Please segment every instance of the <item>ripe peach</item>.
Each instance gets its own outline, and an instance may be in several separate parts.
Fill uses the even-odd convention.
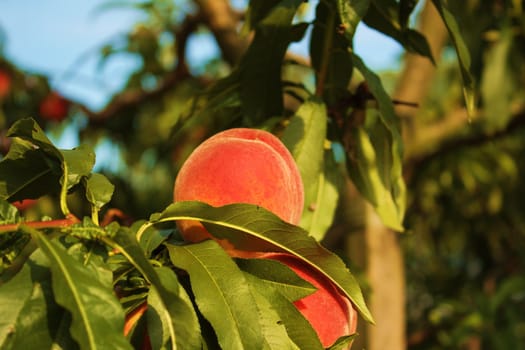
[[[294,302],[295,306],[310,323],[317,333],[321,342],[324,347],[330,347],[340,336],[350,335],[356,333],[357,323],[357,312],[348,298],[322,274],[305,263],[301,260],[289,254],[281,253],[264,253],[259,257],[275,260],[285,264],[289,267],[300,277],[310,283],[318,290],[304,298]]]
[[[206,140],[196,148],[184,163],[179,172],[174,185],[174,201],[197,200],[216,206],[237,203],[246,203],[258,205],[274,213],[283,220],[293,224],[298,224],[302,213],[304,198],[304,190],[300,174],[293,157],[281,141],[271,133],[262,130],[243,128],[234,128],[219,133]],[[185,239],[192,242],[198,242],[211,236],[199,222],[191,221],[179,221],[177,224]]]
[[[69,107],[69,101],[56,92],[51,92],[40,102],[39,108],[40,116],[45,119],[48,120],[59,122],[65,119],[68,113]]]
[[[11,88],[11,79],[10,75],[6,72],[2,70],[0,70],[0,100],[7,96]]]

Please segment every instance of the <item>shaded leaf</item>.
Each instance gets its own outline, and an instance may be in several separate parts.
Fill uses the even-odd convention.
[[[181,246],[167,245],[171,261],[175,266],[188,272],[196,303],[200,311],[213,327],[217,336],[219,343],[223,349],[244,349],[257,344],[262,344],[264,338],[260,328],[257,309],[243,274],[223,249],[214,240],[208,240],[200,243]]]
[[[413,11],[416,7],[419,1],[420,0],[400,0],[399,3],[399,12],[398,16],[399,18],[399,22],[402,28],[407,28],[409,24],[409,20],[411,15]]]
[[[280,317],[288,335],[293,342],[302,350],[321,350],[323,347],[316,332],[311,325],[291,302],[276,289],[270,286],[266,285],[264,281],[249,274],[246,274],[246,278],[252,289],[256,291],[266,298],[277,312]]]
[[[298,276],[295,272],[285,265],[277,261],[269,259],[238,259],[237,263],[242,270],[257,277],[262,281],[261,286],[272,288],[276,290],[290,301],[295,301],[303,298],[311,294],[316,291],[315,287],[303,279]]]
[[[254,38],[239,64],[241,105],[244,121],[248,125],[258,125],[268,118],[282,113],[283,106],[281,78],[282,62],[288,46],[292,40],[291,34],[292,22],[298,7],[303,2],[300,0],[282,0],[269,10],[268,14],[257,23]]]
[[[211,234],[219,238],[227,238],[238,250],[251,251],[275,251],[286,252],[296,256],[322,273],[345,293],[361,313],[365,320],[373,322],[372,317],[365,303],[361,290],[357,281],[340,258],[326,249],[299,227],[286,223],[272,213],[256,205],[244,204],[233,204],[220,207],[213,207],[201,202],[191,201],[175,203],[167,207],[165,211],[157,215],[152,216],[151,222],[143,226],[137,234],[138,236],[152,224],[163,222],[181,220],[197,220],[202,222]]]
[[[4,344],[0,331],[0,346],[4,349],[24,349],[53,348],[53,346],[64,349],[78,349],[76,342],[72,339],[69,329],[71,322],[70,314],[56,303],[52,289],[51,274],[48,260],[40,250],[35,252],[17,275],[0,288],[0,301],[5,297],[11,299],[1,303],[5,308],[13,306],[17,308],[21,306],[18,313],[12,309],[4,315],[4,319],[12,333]],[[18,289],[18,294],[10,298],[8,290]],[[0,327],[3,330],[4,323]]]
[[[0,199],[0,225],[6,224],[10,224],[15,223],[20,221],[20,216],[18,211],[16,207],[12,205],[8,202],[3,199]]]
[[[349,51],[351,47],[353,33],[349,34],[350,26],[343,33],[339,28],[342,22],[338,19],[336,6],[333,2],[325,1],[320,1],[316,9],[316,19],[312,31],[309,50],[312,64],[317,76],[317,95],[322,94],[325,103],[329,106],[335,105],[345,98],[349,96],[348,87],[353,70],[353,66]],[[346,6],[354,6],[345,1]]]
[[[67,188],[69,189],[78,184],[83,177],[87,177],[90,173],[95,163],[95,154],[91,148],[84,145],[78,147],[70,150],[60,150],[64,164],[63,166],[64,174],[67,178]]]
[[[398,21],[398,4],[392,0],[374,0],[363,20],[367,25],[394,39],[406,49],[407,51],[415,53],[428,58],[435,64],[430,47],[425,37],[420,32],[401,25]]]
[[[44,151],[40,149],[35,149],[32,143],[18,138],[14,138],[8,153],[0,162],[0,198],[8,200],[12,202],[25,199],[36,199],[45,194],[56,193],[60,191],[59,180],[61,176],[61,166],[59,161],[46,155]]]
[[[107,242],[111,245],[119,250],[126,258],[143,276],[150,284],[150,289],[155,289],[160,301],[157,305],[157,311],[169,317],[171,323],[167,324],[170,340],[170,347],[175,348],[200,349],[201,345],[199,323],[194,308],[186,303],[179,293],[180,287],[176,289],[172,280],[164,280],[157,272],[150,263],[141,247],[139,245],[132,231],[121,228],[114,238],[116,242]]]
[[[89,202],[98,209],[102,208],[106,204],[111,200],[114,190],[114,186],[105,176],[101,174],[94,173],[87,176],[85,182],[86,192],[86,196]]]
[[[352,41],[357,27],[360,22],[367,12],[371,2],[370,0],[337,0],[337,8],[341,23],[344,25],[344,31],[346,38],[350,41]]]
[[[122,307],[113,293],[112,285],[105,285],[76,260],[68,255],[64,248],[54,241],[50,240],[37,230],[29,230],[37,239],[38,245],[49,259],[52,276],[53,290],[56,301],[70,311],[72,316],[71,333],[82,349],[103,349],[109,347],[113,349],[129,349],[130,345],[123,334],[124,318]]]
[[[153,288],[148,295],[148,308],[146,313],[148,322],[148,331],[151,344],[153,349],[169,348],[170,344],[170,333],[169,329],[172,322],[170,314],[166,312],[161,297],[155,288]],[[160,267],[155,269],[156,272],[165,288],[177,294],[180,299],[188,309],[193,308],[193,304],[185,290],[180,287],[177,277],[173,271],[166,267]],[[185,345],[185,339],[180,339],[180,346],[183,348],[188,347]]]
[[[268,299],[259,292],[259,289],[252,284],[248,283],[257,308],[262,331],[264,335],[264,344],[267,349],[282,350],[286,349],[291,350],[298,350],[300,349],[290,338],[280,316],[276,310],[275,306],[270,299]]]

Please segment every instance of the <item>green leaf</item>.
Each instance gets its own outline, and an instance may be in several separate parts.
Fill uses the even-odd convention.
[[[379,167],[380,160],[378,158],[370,137],[361,127],[353,130],[352,134],[353,144],[353,153],[352,157],[348,157],[348,172],[350,177],[353,181],[357,188],[372,205],[385,225],[395,230],[402,231],[402,213],[394,200],[394,194],[382,178]]]
[[[55,147],[35,120],[31,118],[24,118],[26,119],[21,119],[12,125],[7,134],[8,137],[18,137],[22,139],[30,142],[45,153],[57,159],[62,160],[63,157],[59,150]]]
[[[315,287],[303,279],[298,276],[295,272],[285,265],[277,261],[268,259],[237,259],[237,263],[242,270],[260,279],[265,286],[276,290],[289,300],[294,301],[301,299],[311,294],[316,291]]]
[[[266,349],[283,350],[285,349],[290,350],[298,350],[300,349],[290,338],[287,333],[285,325],[284,325],[280,316],[271,300],[268,299],[260,293],[258,289],[252,284],[248,282],[248,285],[255,301],[256,306],[258,310],[259,320],[264,337],[264,344]]]
[[[78,261],[67,254],[66,250],[61,245],[49,239],[37,230],[26,229],[37,238],[38,245],[49,259],[52,276],[53,290],[56,301],[71,312],[72,320],[70,331],[74,338],[78,342],[82,349],[127,349],[131,348],[123,334],[124,314],[121,305],[113,293],[112,285],[105,285]]]
[[[247,273],[246,278],[252,290],[259,293],[269,301],[280,317],[288,335],[293,342],[302,350],[322,350],[323,348],[316,332],[311,325],[291,302],[276,289],[268,285],[262,280],[252,275]]]
[[[16,207],[12,205],[4,199],[0,199],[0,225],[16,223],[20,221],[20,216],[18,211]]]
[[[322,239],[326,231],[331,224],[335,212],[338,195],[337,191],[331,182],[325,176],[326,165],[324,160],[325,150],[327,119],[326,107],[318,97],[312,97],[300,106],[296,113],[291,119],[282,136],[282,141],[290,150],[300,171],[305,193],[305,203],[300,225],[318,240]]]
[[[93,151],[89,146],[82,145],[71,150],[61,150],[60,153],[62,154],[64,175],[67,176],[67,189],[70,189],[79,183],[83,177],[88,177],[95,163],[95,155]]]
[[[193,307],[189,305],[184,298],[184,292],[180,292],[181,288],[176,288],[173,280],[166,278],[166,276],[161,277],[153,267],[131,231],[122,227],[117,233],[115,237],[115,242],[104,240],[110,245],[119,250],[126,258],[143,276],[150,284],[150,288],[155,290],[160,300],[156,305],[157,312],[162,313],[162,317],[166,319],[168,318],[172,321],[167,326],[170,339],[170,345],[172,348],[201,349],[200,328],[196,313]]]
[[[154,287],[148,295],[148,308],[146,312],[148,323],[148,331],[151,344],[153,349],[169,348],[170,338],[170,333],[169,329],[172,322],[170,314],[166,312],[161,297]],[[185,304],[184,308],[193,309],[192,301],[184,289],[180,287],[177,277],[173,271],[166,267],[160,267],[155,270],[163,286],[168,290],[177,294],[181,302]],[[185,349],[185,339],[181,339],[180,347]]]
[[[70,314],[56,303],[52,290],[51,273],[49,267],[49,261],[41,251],[36,251],[16,276],[0,288],[0,302],[6,307],[3,319],[0,323],[0,348],[5,349],[22,349],[51,348],[56,347],[64,349],[78,349],[78,345],[71,337],[69,330],[71,322]],[[5,343],[2,332],[6,325],[10,334]],[[9,294],[16,291],[16,295]]]
[[[357,335],[358,334],[352,334],[354,335],[344,336],[337,339],[335,343],[326,350],[347,350]]]
[[[352,41],[357,27],[360,22],[367,12],[370,5],[370,0],[337,0],[337,8],[339,16],[341,22],[344,26],[344,31],[346,38],[350,41]]]
[[[60,162],[54,158],[50,157],[41,149],[35,149],[32,143],[18,138],[14,138],[8,153],[0,162],[0,198],[8,200],[12,202],[25,199],[36,199],[45,194],[56,193],[60,191],[59,181],[61,174],[61,169]]]
[[[338,19],[336,6],[333,2],[325,1],[320,1],[316,10],[316,19],[312,31],[309,51],[313,67],[316,73],[317,79],[317,94],[321,93],[326,104],[329,106],[337,105],[342,99],[347,98],[349,94],[348,89],[353,70],[352,60],[348,52],[351,47],[353,34],[348,31],[353,29],[347,26],[343,33],[339,27],[341,23]],[[354,6],[348,3],[343,6]]]
[[[0,319],[0,348],[5,343],[7,338],[16,332],[16,322],[25,304],[31,295],[32,284],[29,265],[25,265],[20,272],[16,275],[7,283],[1,286],[0,291],[0,303],[2,305],[2,311],[3,315]]]
[[[511,109],[513,93],[517,87],[514,79],[515,73],[510,68],[509,60],[512,49],[513,38],[512,29],[507,24],[500,32],[501,34],[499,40],[491,47],[487,51],[485,60],[491,64],[484,64],[484,69],[482,75],[481,90],[484,112],[489,127],[499,130],[506,126],[511,116]]]
[[[419,0],[400,0],[399,3],[399,12],[398,14],[399,22],[402,28],[407,28],[409,24],[409,19]]]
[[[353,129],[352,134],[353,144],[351,148],[354,154],[347,155],[348,161],[347,165],[349,174],[359,190],[374,207],[384,224],[395,230],[403,231],[402,224],[405,212],[406,191],[402,174],[403,145],[400,130],[400,122],[395,114],[392,102],[385,90],[378,76],[367,68],[359,57],[352,54],[355,67],[362,73],[369,88],[378,103],[379,122],[373,122],[370,133],[376,133],[377,137],[371,137],[361,128]]]
[[[242,59],[239,65],[240,81],[240,90],[241,104],[244,121],[247,125],[258,125],[268,118],[281,114],[283,109],[281,80],[282,62],[287,49],[292,39],[291,32],[292,22],[298,7],[303,1],[299,0],[282,0],[273,7],[266,16],[257,23],[254,38]]]
[[[85,182],[86,192],[86,196],[89,202],[98,209],[102,208],[106,204],[111,200],[114,190],[114,186],[105,176],[101,174],[94,173],[87,176]]]
[[[398,21],[399,16],[398,5],[394,0],[374,0],[363,20],[367,25],[394,39],[404,47],[407,51],[419,54],[430,59],[435,64],[430,47],[425,37],[417,31],[401,25]]]
[[[253,251],[275,251],[286,252],[296,256],[322,273],[347,295],[361,313],[365,321],[374,322],[365,302],[359,284],[340,258],[326,249],[299,227],[286,223],[270,212],[258,206],[247,204],[233,204],[220,207],[213,207],[201,202],[190,201],[174,203],[159,215],[155,215],[155,221],[144,225],[136,235],[140,236],[150,225],[157,223],[180,220],[197,220],[202,222],[211,234],[219,238],[227,238],[238,250]]]
[[[447,1],[439,0],[432,0],[432,2],[435,6],[440,14],[447,28],[453,44],[456,50],[463,82],[463,92],[467,111],[470,117],[475,116],[476,104],[475,82],[471,71],[471,59],[470,54],[459,28],[459,26],[453,14],[447,6]]]
[[[255,344],[262,344],[264,339],[259,323],[259,315],[249,288],[246,283],[244,276],[237,266],[222,248],[214,240],[208,240],[200,243],[181,246],[167,245],[171,261],[175,266],[188,272],[195,300],[200,311],[213,327],[217,336],[219,343],[223,349],[242,349],[249,348]]]

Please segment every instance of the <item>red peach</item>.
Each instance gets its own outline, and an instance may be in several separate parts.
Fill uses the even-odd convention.
[[[313,285],[318,291],[294,302],[295,306],[310,323],[317,333],[321,342],[324,347],[329,347],[340,337],[356,333],[358,313],[348,298],[330,281],[322,274],[298,258],[289,254],[281,253],[264,253],[259,257],[275,260],[285,264],[289,267],[300,277]]]
[[[11,86],[11,79],[10,75],[6,72],[2,70],[0,70],[0,100],[7,96],[10,90]]]
[[[246,203],[258,205],[274,213],[283,220],[297,225],[301,217],[304,200],[304,190],[300,174],[293,157],[281,141],[271,133],[262,130],[243,128],[234,128],[219,133],[206,140],[197,147],[184,163],[177,176],[174,188],[174,201],[198,200],[214,206],[219,206],[235,203]],[[186,241],[196,242],[211,237],[200,223],[195,221],[179,221],[177,224]]]
[[[69,107],[69,101],[56,92],[50,92],[41,102],[39,108],[40,116],[45,119],[54,121],[59,122],[65,119],[68,113]]]

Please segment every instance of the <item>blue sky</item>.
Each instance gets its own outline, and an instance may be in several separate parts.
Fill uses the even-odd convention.
[[[109,61],[102,69],[98,68],[98,50],[102,45],[124,33],[141,17],[141,12],[131,9],[120,8],[115,10],[95,11],[108,0],[0,0],[0,27],[6,39],[4,43],[4,54],[22,68],[44,74],[51,77],[52,86],[62,93],[95,109],[102,108],[112,94],[120,89],[126,77],[141,62],[131,57],[122,55]],[[355,41],[355,49],[372,69],[384,69],[396,67],[401,51],[400,45],[360,24]],[[212,40],[206,36],[200,35],[192,39],[188,52],[191,62],[202,62],[215,53],[217,49]],[[301,44],[292,46],[295,52],[307,54],[307,46]]]

